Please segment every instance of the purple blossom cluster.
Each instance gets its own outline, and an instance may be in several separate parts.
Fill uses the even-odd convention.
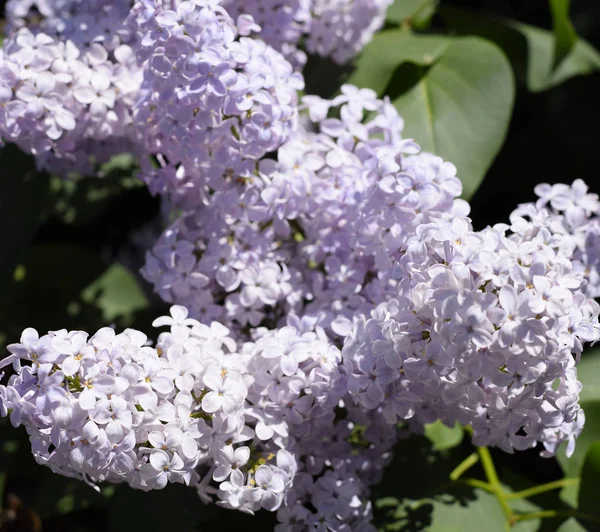
[[[155,327],[168,326],[153,345],[141,331],[53,331],[43,336],[28,328],[0,366],[13,366],[7,384],[0,386],[0,414],[28,430],[35,459],[56,472],[90,483],[124,482],[140,490],[160,489],[172,481],[194,486],[202,500],[245,512],[277,511],[279,531],[330,530],[371,532],[370,487],[378,482],[392,455],[399,422],[416,432],[432,421],[471,426],[474,444],[496,446],[510,452],[542,445],[544,456],[552,456],[564,441],[569,455],[584,424],[576,366],[585,344],[599,341],[600,249],[600,202],[579,179],[571,185],[538,185],[536,202],[518,206],[507,223],[474,232],[455,166],[402,137],[403,121],[393,105],[370,90],[345,84],[332,100],[298,93],[303,88],[301,39],[309,51],[344,62],[356,53],[381,23],[388,0],[307,0],[239,2],[235,0],[137,1],[11,0],[6,7],[10,31],[0,56],[0,138],[34,154],[40,166],[59,172],[89,172],[116,152],[129,151],[141,158],[141,178],[161,199],[167,227],[147,253],[141,273],[171,309],[171,315],[156,319]]]
[[[12,362],[15,370],[7,387],[0,387],[0,401],[3,415],[10,411],[11,422],[16,426],[23,424],[31,437],[33,453],[37,461],[64,475],[80,478],[89,482],[126,482],[134,488],[147,490],[163,488],[169,481],[196,485],[205,497],[218,490],[210,481],[219,481],[219,495],[230,505],[250,511],[263,507],[273,510],[281,504],[283,491],[293,478],[295,465],[291,455],[282,448],[282,429],[276,434],[261,425],[262,411],[248,402],[249,386],[244,354],[236,355],[236,344],[228,335],[228,330],[217,322],[208,326],[187,318],[185,308],[174,306],[171,317],[155,319],[155,326],[171,325],[170,332],[160,334],[155,348],[149,346],[146,335],[130,329],[118,335],[110,328],[101,329],[90,338],[82,331],[56,331],[40,337],[34,329],[25,329],[20,343],[7,347],[12,354],[2,362],[3,367]],[[243,471],[245,489],[236,483]],[[269,489],[263,489],[263,480],[268,477]],[[30,361],[32,365],[21,366],[23,360]],[[227,487],[232,484],[239,488],[235,491]],[[206,469],[206,477],[198,475]]]
[[[9,1],[6,12],[11,28],[0,52],[0,140],[15,143],[24,150],[35,155],[40,166],[65,175],[71,172],[92,173],[99,163],[107,162],[113,154],[133,149],[131,133],[133,107],[141,82],[141,73],[135,58],[135,35],[124,27],[123,22],[129,11],[128,1],[106,3],[101,1],[65,0],[58,2]],[[36,6],[42,16],[38,21],[33,19],[29,10]]]
[[[334,101],[308,96],[302,101],[309,123],[278,149],[276,159],[264,159],[242,171],[226,190],[216,191],[202,201],[187,181],[180,182],[174,191],[168,185],[160,186],[176,205],[195,205],[165,231],[148,255],[142,273],[164,300],[186,306],[194,317],[205,320],[220,320],[235,331],[266,324],[285,325],[288,314],[313,317],[318,325],[343,336],[348,331],[355,313],[366,314],[385,298],[393,283],[387,272],[396,258],[397,250],[419,224],[468,212],[468,204],[456,198],[463,190],[454,166],[432,155],[419,152],[413,141],[401,139],[402,121],[394,107],[386,100],[378,100],[372,91],[345,85]]]
[[[571,258],[574,268],[578,274],[583,276],[587,282],[583,287],[584,293],[590,298],[600,298],[600,218],[600,203],[596,194],[589,193],[587,185],[578,178],[571,186],[563,184],[540,184],[534,190],[539,199],[533,204],[526,204],[519,206],[511,216],[511,221],[522,219],[527,220],[537,228],[548,227],[552,232],[560,234],[562,238],[563,253]]]
[[[194,486],[203,500],[250,513],[262,508],[274,512],[287,500],[279,516],[285,529],[325,522],[337,528],[343,523],[355,529],[369,530],[370,504],[365,496],[368,484],[378,480],[395,438],[394,430],[360,410],[347,409],[342,417],[338,413],[346,388],[340,365],[341,354],[320,328],[309,330],[305,324],[261,331],[256,341],[236,345],[227,328],[214,321],[210,326],[189,318],[185,307],[172,306],[171,315],[156,319],[154,325],[171,327],[158,336],[156,347],[151,347],[144,333],[130,329],[118,334],[105,327],[89,338],[86,332],[59,330],[40,337],[35,329],[25,329],[19,344],[11,344],[0,368],[12,364],[14,371],[6,386],[0,386],[0,415],[9,415],[13,426],[24,425],[30,436],[35,461],[63,475],[78,478],[94,486],[97,482],[124,482],[140,490],[162,489],[170,481]],[[358,448],[364,449],[360,456],[353,452]]]
[[[136,25],[140,40],[137,55],[144,71],[144,78],[134,110],[134,121],[145,152],[154,155],[155,168],[149,160],[144,166],[144,178],[153,192],[168,193],[178,189],[172,198],[181,201],[183,207],[198,203],[211,189],[216,191],[228,188],[232,180],[248,177],[252,171],[253,163],[277,148],[288,139],[297,122],[297,91],[303,88],[303,79],[280,54],[260,40],[246,37],[259,28],[248,15],[240,15],[236,23],[222,7],[213,2],[183,1],[173,11],[147,2],[137,4],[131,15],[131,25]]]
[[[453,221],[421,225],[402,249],[402,256],[393,268],[393,277],[398,280],[396,297],[382,304],[367,318],[359,318],[344,345],[343,358],[350,372],[349,389],[359,404],[368,409],[382,409],[389,423],[407,420],[416,428],[439,419],[451,426],[456,422],[473,427],[474,444],[498,446],[508,452],[534,447],[541,441],[548,456],[554,454],[559,444],[567,440],[567,455],[571,454],[584,421],[578,402],[580,388],[575,367],[584,343],[595,342],[600,338],[599,305],[580,289],[587,283],[564,252],[563,237],[547,227],[538,227],[515,214],[510,226],[502,224],[474,233],[467,218],[456,217]]]
[[[260,36],[265,42],[283,53],[293,65],[302,66],[306,61],[306,55],[299,45],[302,40],[306,49],[309,53],[331,58],[339,64],[347,63],[371,40],[375,32],[383,25],[387,9],[394,0],[285,0],[222,0],[222,3],[232,15],[250,14],[263,30]]]

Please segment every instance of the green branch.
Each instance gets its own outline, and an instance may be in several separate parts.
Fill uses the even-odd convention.
[[[497,498],[508,521],[511,527],[515,521],[515,516],[506,499],[506,495],[500,482],[490,453],[487,447],[479,447],[477,451],[479,455],[488,482]]]
[[[574,486],[580,484],[580,479],[566,478],[524,490],[512,493],[506,493],[506,499],[516,499],[527,498],[556,489],[558,489],[569,486]]]
[[[458,480],[465,472],[473,466],[479,461],[479,455],[475,452],[470,455],[457,466],[450,474],[450,479],[454,481]]]

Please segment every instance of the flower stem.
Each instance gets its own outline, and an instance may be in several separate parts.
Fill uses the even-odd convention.
[[[479,447],[477,451],[479,455],[487,480],[500,504],[510,526],[512,526],[515,522],[515,516],[506,499],[506,496],[501,485],[490,453],[487,447]]]
[[[469,478],[467,479],[461,479],[458,481],[472,487],[481,489],[495,495],[496,493],[493,487],[489,483],[476,479]]]
[[[450,474],[449,478],[454,481],[458,480],[462,474],[464,474],[467,470],[473,466],[479,461],[479,455],[475,452],[470,455],[457,466]]]
[[[520,491],[506,494],[506,499],[516,499],[527,498],[549,491],[569,486],[574,486],[579,484],[580,480],[581,479],[566,478],[556,481],[544,484]]]
[[[570,510],[547,510],[523,514],[514,515],[514,522],[536,519],[553,518],[573,517],[595,523],[600,523],[600,517],[574,510]]]

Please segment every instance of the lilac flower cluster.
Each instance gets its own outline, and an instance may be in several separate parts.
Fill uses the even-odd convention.
[[[513,223],[524,223],[521,218],[527,220],[537,228],[547,227],[554,233],[561,234],[565,254],[571,258],[574,269],[588,281],[582,289],[589,298],[600,298],[600,203],[596,194],[589,193],[587,185],[581,180],[575,180],[572,185],[558,184],[553,185],[543,184],[536,186],[535,193],[539,198],[535,204],[526,204],[519,206],[511,216]]]
[[[104,327],[90,338],[83,331],[55,331],[40,337],[34,329],[25,329],[20,342],[7,347],[12,354],[2,361],[1,366],[13,365],[14,372],[6,386],[0,386],[0,415],[9,415],[14,426],[24,425],[30,436],[35,460],[66,476],[82,479],[92,485],[99,482],[125,482],[138,490],[162,489],[169,481],[193,485],[205,502],[217,497],[219,505],[251,513],[262,508],[272,511],[279,509],[285,497],[288,503],[280,515],[282,523],[368,523],[370,507],[364,497],[366,483],[377,481],[395,438],[394,430],[351,408],[343,419],[334,420],[334,410],[346,390],[340,368],[341,354],[321,329],[311,330],[287,326],[275,331],[264,331],[256,341],[237,346],[226,328],[214,321],[209,327],[189,318],[185,307],[173,306],[170,315],[155,320],[154,326],[170,325],[170,331],[160,334],[155,348],[150,346],[144,333],[129,329],[119,334]],[[352,429],[361,422],[361,443]],[[364,452],[359,457],[352,452],[359,442]],[[336,426],[333,435],[326,428]]]
[[[520,215],[533,212],[521,207],[511,217],[512,225],[500,224],[477,233],[473,231],[468,219],[457,217],[453,220],[422,225],[402,249],[402,256],[395,266],[393,275],[398,281],[396,297],[380,305],[368,319],[358,319],[344,346],[343,357],[350,371],[349,388],[358,403],[368,409],[381,409],[390,424],[407,419],[415,427],[440,419],[451,426],[456,422],[472,426],[476,445],[496,445],[508,452],[534,447],[541,441],[548,456],[554,454],[559,444],[567,440],[567,455],[573,452],[575,438],[582,429],[584,417],[578,403],[580,387],[575,367],[584,343],[595,342],[600,338],[599,305],[584,294],[586,281],[571,262],[569,237],[552,231],[552,222],[548,212],[541,209],[533,222]],[[585,198],[579,206],[583,209],[591,198]]]
[[[575,367],[585,344],[600,340],[599,305],[592,299],[600,294],[600,203],[581,180],[570,185],[538,185],[536,202],[518,206],[508,223],[473,231],[454,165],[421,150],[413,140],[402,138],[403,121],[393,105],[370,90],[344,85],[337,97],[298,96],[304,81],[296,68],[305,62],[298,43],[305,38],[306,50],[344,62],[358,52],[382,22],[389,0],[297,0],[281,1],[195,0],[84,1],[10,0],[6,8],[10,31],[0,55],[0,138],[36,155],[39,165],[67,175],[70,170],[87,173],[119,151],[131,151],[141,158],[142,177],[153,194],[160,194],[168,226],[147,254],[142,273],[162,299],[171,304],[171,316],[155,319],[154,326],[168,326],[153,346],[141,331],[102,329],[90,337],[84,331],[54,331],[42,336],[28,328],[0,365],[13,367],[7,384],[0,386],[0,414],[28,430],[35,459],[58,473],[91,483],[123,482],[142,490],[160,489],[171,481],[193,485],[202,499],[244,512],[277,511],[280,531],[353,530],[371,532],[370,486],[379,481],[398,437],[398,422],[417,432],[435,420],[472,426],[475,445],[495,445],[509,452],[542,444],[548,457],[565,441],[570,455],[584,422]]]
[[[383,25],[387,9],[393,0],[285,0],[222,0],[223,4],[232,15],[250,14],[263,30],[260,36],[265,42],[283,53],[294,65],[301,66],[306,62],[306,55],[299,45],[303,38],[306,49],[309,53],[331,58],[339,64],[347,63],[371,40],[374,33]]]
[[[192,315],[208,321],[218,319],[234,330],[268,324],[284,325],[289,314],[314,317],[320,326],[345,334],[355,313],[367,313],[383,300],[392,283],[384,269],[392,266],[398,248],[421,223],[469,212],[465,202],[456,199],[462,189],[455,167],[430,154],[419,153],[413,141],[401,139],[402,121],[389,101],[378,100],[373,92],[347,85],[333,101],[308,96],[302,101],[311,122],[277,150],[277,160],[265,159],[247,169],[223,191],[216,191],[199,203],[194,187],[183,180],[170,195],[177,205],[196,205],[168,228],[148,255],[142,272],[164,300],[188,307]],[[376,116],[366,120],[370,111]]]
[[[16,143],[36,156],[40,165],[63,174],[71,172],[92,173],[96,165],[123,151],[135,151],[146,159],[147,155],[157,156],[158,171],[148,162],[146,179],[154,191],[153,181],[168,179],[194,181],[199,191],[208,186],[218,188],[233,159],[241,167],[278,148],[289,136],[297,120],[297,91],[303,88],[303,79],[280,54],[260,40],[246,37],[260,29],[247,14],[240,16],[236,24],[222,7],[208,0],[178,2],[175,10],[166,9],[160,1],[141,1],[132,6],[127,0],[111,2],[71,0],[54,4],[36,5],[44,16],[38,24],[30,23],[32,3],[14,2],[8,6],[12,27],[0,57],[1,85],[0,139]]]
[[[91,173],[98,163],[106,162],[113,155],[132,148],[131,136],[132,110],[141,81],[141,72],[134,57],[135,36],[122,24],[129,11],[128,1],[106,3],[99,1],[67,0],[59,2],[39,2],[35,3],[43,17],[38,21],[33,20],[30,9],[35,2],[12,1],[7,6],[8,19],[12,27],[0,53],[0,140],[17,143],[22,149],[35,155],[39,165],[65,175],[70,172]]]
[[[259,439],[244,416],[250,408],[246,400],[249,391],[243,377],[247,374],[243,357],[235,354],[236,344],[228,335],[228,330],[216,323],[208,327],[188,318],[184,307],[172,307],[172,316],[156,319],[155,326],[171,324],[171,332],[160,334],[156,348],[149,347],[145,334],[132,329],[117,335],[111,328],[101,329],[90,338],[82,331],[54,331],[40,338],[34,329],[25,329],[20,343],[7,347],[12,354],[2,362],[3,367],[12,362],[16,372],[0,390],[2,415],[9,413],[14,426],[24,424],[31,438],[33,454],[37,461],[64,475],[80,478],[89,482],[126,482],[136,489],[162,489],[169,481],[197,485],[202,492],[211,493],[211,479],[221,482],[220,493],[229,503],[236,498],[249,511],[264,507],[275,510],[281,503],[282,493],[293,477],[294,465],[290,454],[277,448],[264,459],[270,441],[276,447],[276,440],[258,427]],[[233,484],[244,470],[248,489],[234,493],[226,485],[235,465]],[[262,490],[262,477],[269,477],[269,490]],[[197,474],[208,463],[206,480]],[[21,360],[31,361],[31,365],[21,366]],[[260,412],[252,412],[260,420]]]
[[[200,201],[208,190],[221,190],[228,187],[231,180],[250,176],[252,163],[280,146],[290,135],[297,122],[297,91],[303,88],[303,79],[280,54],[260,40],[247,37],[250,33],[259,29],[249,16],[240,16],[236,24],[223,8],[211,2],[195,2],[179,2],[176,10],[163,9],[160,5],[145,6],[138,4],[131,14],[140,35],[138,59],[144,66],[144,79],[134,111],[134,120],[146,152],[157,155],[158,169],[146,164],[145,179],[152,191],[165,193],[174,188],[187,190],[184,206]]]

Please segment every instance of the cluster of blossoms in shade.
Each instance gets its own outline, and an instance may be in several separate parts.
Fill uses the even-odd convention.
[[[141,273],[171,309],[171,315],[155,320],[155,327],[170,327],[152,342],[140,330],[52,331],[42,336],[28,328],[0,366],[12,366],[6,385],[0,386],[0,414],[28,431],[36,460],[56,472],[90,483],[124,482],[140,490],[160,489],[172,481],[194,486],[201,499],[246,512],[277,511],[280,530],[372,530],[369,495],[391,459],[399,424],[415,433],[434,420],[471,426],[476,445],[494,445],[509,452],[538,446],[550,457],[564,441],[569,455],[584,424],[576,367],[584,344],[599,341],[600,251],[600,202],[580,180],[570,185],[538,185],[536,202],[518,206],[507,223],[474,231],[455,166],[402,137],[403,121],[394,106],[371,91],[345,84],[331,101],[312,95],[301,97],[304,50],[344,62],[360,50],[383,20],[388,1],[360,0],[219,1],[12,1],[7,4],[9,31],[0,58],[0,137],[35,155],[40,166],[61,173],[92,173],[114,154],[129,150],[140,158],[141,178],[161,198],[171,221],[148,252]]]

